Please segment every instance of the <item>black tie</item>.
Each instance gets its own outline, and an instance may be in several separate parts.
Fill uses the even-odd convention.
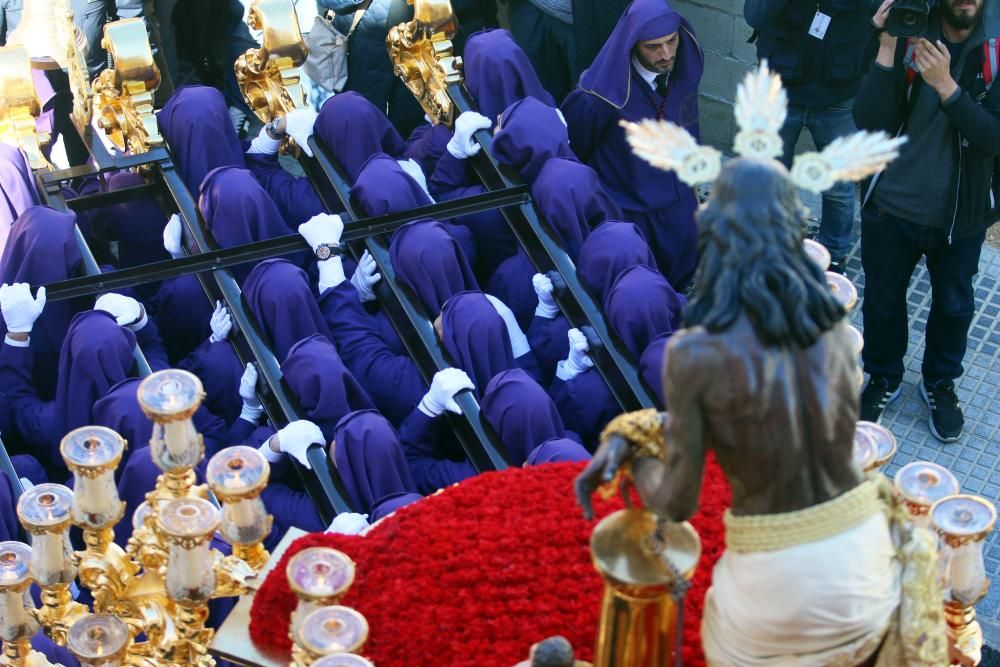
[[[665,98],[667,91],[667,81],[669,74],[665,72],[657,75],[654,80],[655,85],[655,89],[658,95]]]

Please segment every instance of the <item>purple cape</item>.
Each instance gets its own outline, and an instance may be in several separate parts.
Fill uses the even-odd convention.
[[[205,176],[214,169],[224,166],[245,167],[244,153],[222,93],[214,88],[200,85],[179,87],[157,115],[159,129],[169,146],[178,170],[192,194],[196,194]]]
[[[173,363],[177,363],[198,347],[211,334],[210,321],[213,311],[213,305],[208,299],[196,275],[188,274],[165,280],[153,299],[156,320],[168,357]]]
[[[383,416],[373,409],[348,413],[337,423],[333,434],[335,463],[352,505],[362,513],[370,513],[374,503],[388,495],[404,492],[414,492],[416,488],[410,474],[397,432]]]
[[[467,373],[475,386],[475,395],[480,396],[493,377],[499,373],[516,367],[507,329],[502,318],[482,292],[467,291],[455,295],[446,302],[441,312],[444,346],[455,365]]]
[[[56,211],[48,207],[34,206],[26,210],[14,223],[0,262],[0,284],[25,283],[39,285],[61,281],[78,275],[82,266],[82,258],[74,237],[75,214]],[[58,355],[71,319],[74,314],[85,307],[81,300],[64,300],[48,303],[32,329],[31,340],[34,386],[40,397],[47,400],[53,398],[56,380]],[[6,334],[6,323],[0,317],[0,338]]]
[[[633,91],[633,83],[631,59],[635,43],[668,35],[680,29],[689,33],[693,38],[694,32],[689,22],[673,9],[666,0],[635,0],[628,7],[592,64],[581,76],[579,85],[580,89],[595,96],[620,109],[627,104]],[[703,57],[696,41],[682,37],[675,66],[670,78],[699,79],[703,68]]]
[[[394,212],[405,211],[430,204],[431,200],[417,182],[407,174],[394,158],[384,153],[374,153],[363,165],[350,192],[352,200],[357,203],[360,210],[367,216],[376,216]]]
[[[284,360],[295,343],[314,334],[320,334],[328,340],[332,340],[329,330],[309,285],[307,275],[303,270],[286,260],[275,259],[262,261],[250,272],[245,282],[243,294],[246,304],[255,317],[279,362]]]
[[[513,465],[522,465],[536,446],[549,439],[565,437],[563,422],[552,400],[541,386],[520,369],[514,369],[496,374],[486,387],[481,403],[482,414],[499,436]]]
[[[40,203],[31,172],[21,151],[17,148],[0,142],[0,189],[4,198],[0,203],[0,253],[4,250],[11,225],[24,210]]]
[[[479,291],[475,276],[461,247],[440,222],[432,221],[417,221],[406,225],[395,232],[390,245],[390,260],[399,280],[415,292],[426,310],[427,315],[432,318],[441,312],[442,306],[452,295],[466,291]]]
[[[548,463],[569,462],[587,461],[591,459],[591,455],[580,443],[568,438],[553,438],[542,443],[533,449],[526,461],[525,465],[532,466]]]
[[[532,284],[532,277],[537,272],[536,268],[522,248],[517,253],[503,261],[497,268],[488,281],[486,291],[497,298],[510,307],[522,329],[527,331],[532,320],[537,303],[537,297]]]
[[[288,387],[298,399],[305,413],[305,417],[318,425],[322,430],[328,443],[333,439],[335,426],[349,412],[374,409],[373,404],[362,386],[348,370],[331,342],[326,338],[317,334],[300,341],[294,345],[280,366]]]
[[[662,334],[673,332],[680,326],[683,308],[686,304],[685,298],[676,292],[661,274],[641,264],[627,269],[619,275],[605,299],[604,307],[609,323],[622,339],[628,349],[637,360],[652,340]]]
[[[583,282],[599,302],[603,302],[614,281],[622,271],[636,265],[643,265],[657,271],[656,261],[640,229],[632,223],[615,221],[607,221],[595,229],[582,245],[577,264],[578,272]]]
[[[406,145],[384,113],[364,97],[354,91],[347,91],[336,95],[325,102],[315,123],[315,133],[326,145],[345,170],[348,182],[353,184],[364,164],[371,155],[380,152],[396,157],[402,157]]]
[[[86,311],[75,316],[70,324],[59,358],[59,374],[55,400],[56,433],[59,439],[73,429],[90,424],[92,420],[92,409],[95,402],[106,394],[111,387],[130,376],[133,364],[133,350],[136,344],[135,335],[128,329],[118,325],[111,315],[102,311]]]
[[[403,492],[388,495],[373,503],[368,521],[373,524],[377,521],[394,512],[400,508],[420,500],[424,497],[418,493]]]
[[[493,140],[492,149],[497,159],[517,169],[527,184],[533,183],[548,160],[559,157],[575,158],[570,148],[567,127],[555,109],[532,97],[527,97],[508,106],[502,114]]]
[[[674,332],[670,332],[656,337],[646,348],[639,359],[639,367],[640,375],[659,400],[659,408],[666,409],[663,391],[663,369],[666,350],[666,345]]]
[[[599,436],[608,422],[620,413],[621,409],[611,393],[605,381],[598,371],[592,368],[565,382],[556,378],[550,389],[550,394],[567,428],[578,434],[589,451],[594,451],[599,443]]]
[[[463,57],[466,88],[476,101],[479,112],[495,124],[501,112],[515,102],[531,96],[554,108],[556,104],[551,94],[545,90],[525,53],[517,44],[507,29],[488,29],[473,34],[466,43]]]
[[[563,248],[575,262],[583,243],[592,229],[609,219],[621,218],[621,210],[605,191],[593,169],[573,159],[555,158],[545,163],[531,189],[535,204],[539,211],[560,236]]]
[[[214,414],[220,416],[227,425],[232,425],[242,412],[242,400],[238,393],[241,380],[245,368],[239,359],[232,345],[225,341],[214,343],[206,339],[198,348],[179,363],[177,367],[193,373],[198,376],[202,383],[205,391],[204,405]]]
[[[433,125],[427,124],[416,128],[407,140],[403,157],[414,159],[420,166],[425,175],[429,177],[433,174],[438,161],[445,152],[447,144],[453,136],[452,131],[444,124]]]

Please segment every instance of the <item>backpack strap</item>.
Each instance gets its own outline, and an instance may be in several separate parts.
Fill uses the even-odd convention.
[[[914,81],[918,73],[915,64],[915,58],[916,40],[913,38],[907,38],[906,43],[906,49],[903,61],[903,64],[906,69],[905,80],[905,84],[908,95]]]
[[[988,92],[1000,72],[1000,41],[996,38],[992,38],[983,43],[983,75],[986,89]]]

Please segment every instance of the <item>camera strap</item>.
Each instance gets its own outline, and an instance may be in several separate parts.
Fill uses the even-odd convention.
[[[987,40],[982,46],[983,51],[982,58],[982,75],[986,89],[988,93],[1000,72],[1000,39],[994,37]],[[906,71],[905,81],[907,94],[909,96],[912,85],[918,73],[915,66],[914,57],[916,42],[916,38],[907,38],[907,45],[903,61]]]

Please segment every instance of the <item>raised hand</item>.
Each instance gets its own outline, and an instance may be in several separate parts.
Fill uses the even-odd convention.
[[[535,311],[536,316],[552,319],[559,314],[559,309],[553,296],[554,285],[551,279],[547,276],[538,272],[532,279],[532,284],[538,300],[538,304]]]
[[[462,409],[453,398],[461,391],[474,389],[474,385],[470,378],[463,370],[456,368],[449,368],[438,372],[434,376],[429,390],[422,399],[418,407],[425,414],[432,417],[441,416],[446,410],[460,415]]]
[[[9,333],[30,333],[35,322],[43,311],[46,301],[45,287],[39,287],[36,296],[32,297],[28,283],[16,283],[0,285],[0,308]]]
[[[215,343],[224,341],[230,334],[233,326],[232,319],[227,307],[223,305],[221,301],[217,301],[216,306],[210,321],[210,325],[212,332],[210,336],[210,342]]]
[[[310,107],[293,109],[285,115],[285,132],[306,155],[312,157],[313,153],[308,144],[308,140],[313,134],[314,125],[318,114]]]
[[[367,302],[375,299],[375,295],[373,289],[375,284],[381,279],[381,275],[377,271],[377,263],[367,250],[365,250],[359,261],[357,266],[351,278],[351,282],[358,294],[359,300],[363,302]]]
[[[455,122],[454,135],[447,145],[447,150],[453,156],[459,159],[466,159],[479,153],[481,146],[474,140],[475,131],[491,128],[492,124],[488,118],[474,111],[466,111],[459,115]]]

